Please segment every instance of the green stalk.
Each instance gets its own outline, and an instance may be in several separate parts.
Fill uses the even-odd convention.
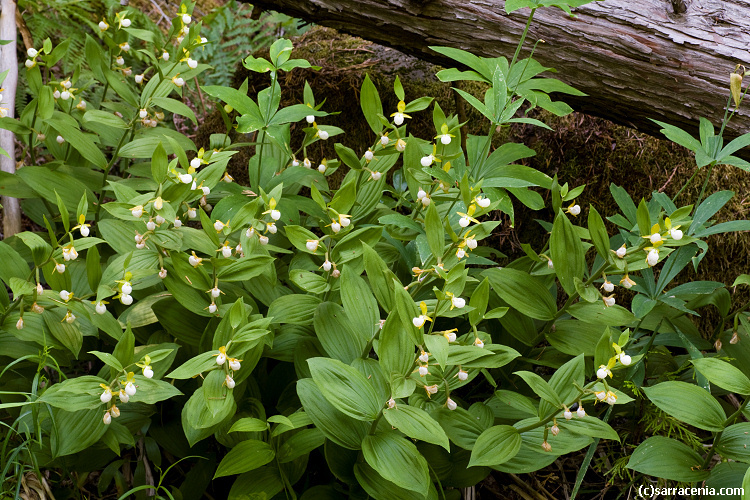
[[[583,481],[585,475],[589,468],[591,461],[601,439],[596,437],[589,447],[579,470],[576,479],[570,498],[570,500],[575,500]],[[612,412],[613,406],[610,406],[602,419],[603,423],[607,423]]]
[[[121,138],[110,161],[104,170],[101,188],[98,199],[97,205],[95,209],[95,223],[99,222],[100,211],[104,196],[105,188],[109,173],[118,157],[119,152],[125,141],[127,134],[127,130],[121,137]],[[135,124],[135,120],[129,126],[134,130]]]
[[[723,431],[719,431],[716,435],[712,444],[709,450],[702,466],[702,470],[706,470],[706,468],[709,464],[714,454],[713,452],[720,443]],[[724,423],[724,427],[730,425],[741,415],[743,411],[750,401],[750,396],[745,399],[741,405]]]
[[[509,72],[515,63],[520,53],[522,47],[524,43],[536,10],[536,8],[532,8],[525,27],[520,40],[518,44],[511,63],[509,67]]]
[[[712,162],[709,167],[709,169],[705,180],[703,184],[697,201],[695,205],[695,210],[698,210],[697,209],[700,204],[704,194],[706,188],[708,183],[711,176],[712,171],[716,163],[717,162]]]

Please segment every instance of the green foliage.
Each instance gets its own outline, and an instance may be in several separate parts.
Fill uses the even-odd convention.
[[[399,78],[394,82],[397,109],[385,110],[377,86],[365,78],[360,106],[373,135],[367,152],[336,146],[338,157],[314,166],[307,152],[344,131],[326,123],[333,111],[306,86],[303,103],[281,107],[279,76],[310,63],[293,57],[293,43],[283,38],[272,42],[266,57],[245,56],[245,68],[268,76],[269,86],[254,95],[224,86],[220,72],[200,91],[222,103],[228,133],[212,137],[209,150],[198,149],[189,137],[169,125],[168,114],[197,122],[185,90],[223,57],[233,62],[241,52],[205,41],[188,5],[182,5],[167,35],[133,21],[130,10],[113,12],[82,42],[88,68],[60,79],[49,73],[72,42],[44,42],[24,66],[30,98],[16,120],[3,120],[0,126],[12,130],[36,164],[0,177],[3,193],[23,199],[26,215],[44,231],[25,231],[0,243],[0,324],[0,410],[10,416],[0,457],[4,492],[10,494],[43,469],[101,470],[100,494],[113,484],[121,498],[151,490],[160,498],[189,497],[208,488],[225,498],[305,494],[303,478],[321,449],[335,480],[321,487],[381,498],[437,498],[450,489],[479,483],[493,470],[511,473],[535,472],[562,456],[590,447],[581,478],[601,440],[618,441],[633,452],[628,462],[616,461],[617,474],[636,472],[678,482],[745,480],[745,470],[710,467],[714,454],[743,463],[750,460],[742,445],[746,425],[736,422],[748,400],[728,416],[723,391],[750,394],[749,354],[738,339],[750,333],[744,306],[733,311],[727,289],[715,282],[672,283],[690,264],[695,270],[707,253],[706,236],[748,228],[748,220],[714,224],[712,218],[735,194],[722,190],[681,208],[664,193],[633,201],[624,188],[611,186],[620,213],[604,218],[593,207],[585,219],[576,200],[585,189],[513,163],[534,154],[527,147],[509,144],[490,151],[496,130],[511,123],[544,124],[518,114],[536,105],[561,116],[570,110],[548,93],[577,91],[542,75],[549,70],[532,59],[481,58],[457,49],[435,48],[471,70],[444,69],[441,80],[481,80],[489,86],[483,100],[461,93],[490,123],[487,137],[461,137],[461,123],[427,97],[407,96]],[[551,220],[539,219],[545,237],[543,246],[523,245],[524,255],[501,266],[482,242],[498,228],[491,212],[513,213],[514,201],[534,210],[551,207]],[[666,133],[696,150],[697,168],[727,160],[747,139],[726,146],[704,121],[700,142],[665,124]],[[231,110],[239,132],[254,134],[255,152],[248,164],[249,187],[235,184],[225,168],[239,145],[230,143]],[[714,338],[730,324],[737,339],[711,346],[688,318],[709,305],[722,317]],[[433,106],[434,143],[409,134],[409,118]],[[213,14],[214,28],[244,37],[249,25],[227,17],[227,5]],[[182,460],[189,473],[163,484],[169,470]],[[145,468],[172,461],[151,485]],[[576,3],[546,2],[507,7],[555,5],[565,10]],[[337,189],[328,178],[340,167],[344,175]],[[630,424],[609,424],[611,416],[630,416]],[[641,428],[631,416],[644,409]]]

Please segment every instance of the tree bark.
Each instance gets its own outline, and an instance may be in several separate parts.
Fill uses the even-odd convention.
[[[2,93],[3,97],[1,106],[7,109],[7,116],[14,117],[15,99],[18,76],[17,50],[16,39],[17,35],[16,26],[16,0],[0,0],[0,39],[11,41],[7,44],[0,47],[0,73],[8,69],[8,73],[3,83],[4,89]],[[21,231],[21,213],[18,199],[2,196],[0,200],[3,207],[3,237],[9,237]],[[16,168],[14,133],[8,130],[0,130],[0,148],[4,149],[10,157],[0,155],[0,169],[5,172],[15,173]]]
[[[528,56],[532,43],[541,39],[534,56],[540,63],[560,71],[555,77],[586,93],[587,97],[557,96],[579,111],[599,116],[659,136],[659,127],[648,119],[655,119],[677,125],[697,135],[699,117],[706,117],[719,127],[729,95],[729,75],[738,63],[750,64],[750,4],[745,0],[605,0],[577,8],[573,19],[557,8],[537,9],[522,56]],[[529,8],[506,15],[503,0],[251,0],[256,7],[279,11],[377,42],[446,66],[456,65],[428,49],[430,45],[461,48],[482,56],[511,58],[526,22]],[[750,107],[746,104],[725,130],[730,137],[750,132]]]

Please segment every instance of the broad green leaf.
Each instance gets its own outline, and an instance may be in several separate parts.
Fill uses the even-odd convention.
[[[652,436],[639,445],[630,457],[627,467],[638,472],[658,478],[663,478],[683,482],[691,483],[703,481],[709,476],[709,472],[702,469],[703,459],[694,451],[686,445],[679,441],[662,436]]]
[[[268,463],[275,458],[275,454],[271,446],[267,443],[254,439],[250,439],[239,443],[233,447],[221,461],[214,475],[214,479],[220,477],[242,473],[256,469]]]
[[[162,183],[166,179],[168,171],[168,160],[166,152],[162,144],[160,142],[154,152],[151,163],[151,172],[153,180],[158,183]]]
[[[310,428],[304,429],[290,436],[278,449],[277,459],[279,463],[287,463],[303,455],[305,455],[324,444],[326,437],[318,428]]]
[[[313,379],[327,400],[342,412],[358,420],[371,421],[375,419],[385,402],[379,401],[373,385],[357,370],[337,360],[321,357],[308,359],[308,363]]]
[[[442,260],[444,244],[444,232],[443,225],[434,203],[433,203],[428,206],[425,218],[426,234],[429,247],[436,261],[440,263]]]
[[[604,326],[619,326],[628,325],[635,322],[636,318],[631,312],[621,306],[617,305],[608,307],[601,302],[594,303],[578,302],[569,307],[567,311],[570,315],[584,322]]]
[[[520,449],[522,440],[520,435],[514,427],[507,425],[497,425],[486,430],[478,437],[471,454],[471,459],[469,463],[469,467],[482,465],[493,466],[501,464],[508,461],[516,455]]]
[[[495,268],[484,271],[483,275],[489,279],[491,285],[502,299],[519,312],[534,319],[545,320],[553,319],[557,311],[555,301],[546,286],[537,278],[517,269],[505,268]]]
[[[427,462],[417,449],[415,445],[392,430],[391,432],[379,433],[366,436],[363,442],[362,451],[366,462],[385,479],[401,487],[418,493],[424,496],[428,493],[430,482],[429,470]]]
[[[433,414],[449,438],[451,442],[463,449],[472,450],[478,437],[485,429],[477,419],[465,409],[461,408],[451,411],[446,408],[441,408],[438,412]]]
[[[750,379],[744,373],[734,366],[727,362],[716,358],[699,358],[691,360],[697,371],[701,373],[712,383],[724,389],[738,394],[745,395],[750,394]]]
[[[220,268],[217,274],[218,278],[222,281],[232,282],[249,280],[264,273],[270,264],[274,261],[273,257],[265,255],[249,255],[230,264]]]
[[[352,328],[350,319],[341,306],[332,302],[323,302],[318,305],[314,313],[313,325],[317,336],[326,352],[333,358],[349,364],[355,359],[362,356],[367,340],[364,336],[359,334]]]
[[[380,98],[376,88],[370,79],[368,74],[366,74],[361,88],[360,97],[360,102],[361,108],[367,122],[371,129],[375,134],[380,135],[383,129],[383,125],[379,119],[379,115],[383,115],[383,110]]]
[[[386,376],[396,375],[409,376],[409,372],[412,368],[415,357],[414,348],[414,344],[409,331],[405,329],[405,324],[398,310],[394,310],[387,318],[380,333],[378,348],[378,354],[381,366]]]
[[[387,422],[410,438],[428,442],[442,447],[449,451],[449,440],[441,426],[424,410],[404,404],[398,404],[393,409],[384,409],[384,416]]]
[[[588,228],[592,241],[597,252],[605,261],[611,260],[612,256],[610,250],[609,237],[606,230],[603,219],[592,204],[589,209],[588,220]]]
[[[726,416],[720,404],[705,390],[695,385],[678,381],[666,381],[651,387],[644,387],[643,391],[654,404],[669,415],[679,420],[704,430],[719,432],[723,430]]]
[[[355,268],[345,265],[341,272],[340,280],[341,284],[340,291],[342,305],[357,334],[369,341],[377,329],[380,318],[380,314],[377,302],[370,288],[362,277],[356,272]]]
[[[750,447],[747,446],[750,444],[750,422],[743,422],[729,426],[725,429],[715,450],[725,458],[746,463],[750,463]]]
[[[562,408],[563,403],[560,398],[560,397],[549,384],[549,383],[535,373],[527,371],[519,371],[514,373],[522,378],[531,388],[536,394],[557,408]]]
[[[197,120],[193,111],[193,110],[183,103],[175,99],[164,97],[151,97],[151,103],[175,114],[183,116],[191,120],[195,124],[197,125]]]
[[[267,315],[268,317],[272,317],[274,323],[283,323],[301,325],[308,325],[313,322],[315,310],[321,302],[320,298],[311,295],[293,294],[289,294],[278,298],[271,303]]]
[[[297,393],[305,410],[315,425],[319,429],[333,442],[350,450],[359,450],[363,439],[369,430],[370,424],[350,417],[341,412],[326,399],[318,386],[312,379],[307,378],[297,381]]]
[[[571,222],[562,210],[558,210],[553,226],[550,238],[550,253],[555,271],[563,288],[569,296],[575,294],[575,278],[582,279],[585,269],[584,251],[580,239],[577,235]]]

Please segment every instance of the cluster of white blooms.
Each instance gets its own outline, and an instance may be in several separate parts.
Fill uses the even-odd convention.
[[[218,349],[219,353],[214,355],[216,358],[216,364],[223,368],[226,363],[228,369],[226,375],[224,383],[229,389],[233,389],[236,384],[234,378],[234,373],[241,369],[241,359],[227,357],[227,346],[223,346]]]
[[[135,383],[135,376],[134,372],[127,372],[125,380],[117,379],[109,385],[99,384],[104,390],[100,396],[100,401],[108,406],[104,414],[103,419],[104,425],[109,425],[113,418],[120,417],[120,410],[113,401],[114,398],[118,398],[120,403],[124,404],[129,402],[131,397],[136,395],[138,386]],[[144,377],[150,379],[155,375],[151,363],[151,359],[147,354],[141,362],[135,364],[142,369],[142,373]]]

